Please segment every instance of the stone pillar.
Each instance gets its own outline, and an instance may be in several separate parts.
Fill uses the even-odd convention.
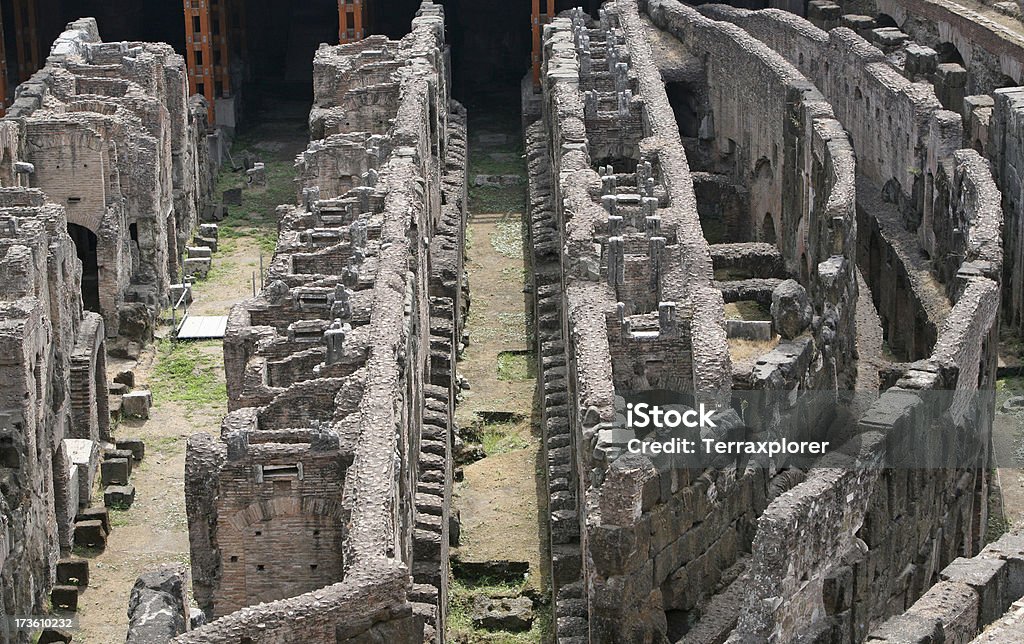
[[[608,256],[607,260],[608,270],[608,284],[614,287],[624,284],[624,250],[623,239],[620,235],[619,237],[610,237],[608,240]]]

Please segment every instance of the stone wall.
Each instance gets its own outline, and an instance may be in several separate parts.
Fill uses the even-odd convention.
[[[666,633],[666,613],[690,612],[735,579],[752,537],[754,521],[773,496],[800,479],[769,479],[761,469],[691,471],[665,460],[623,454],[631,433],[624,428],[625,402],[653,392],[677,392],[665,402],[691,404],[701,401],[724,405],[734,377],[728,354],[721,295],[713,273],[710,248],[702,236],[687,156],[650,44],[660,26],[696,59],[715,60],[702,71],[712,92],[713,130],[723,143],[734,136],[744,155],[736,181],[754,181],[761,157],[776,159],[778,178],[758,187],[750,202],[775,202],[781,231],[779,260],[804,280],[819,321],[802,342],[800,352],[780,352],[762,381],[766,389],[822,386],[835,389],[851,368],[834,339],[837,328],[848,338],[856,294],[854,270],[853,158],[848,139],[815,89],[780,57],[737,29],[708,20],[680,5],[641,3],[650,20],[630,1],[607,3],[596,23],[577,13],[557,19],[545,29],[543,123],[531,127],[527,141],[531,170],[532,233],[543,245],[534,258],[538,266],[550,261],[546,245],[563,240],[556,282],[549,282],[550,268],[537,275],[539,347],[545,367],[544,390],[555,599],[560,637],[588,637],[593,641],[617,641]],[[753,139],[742,135],[741,116],[775,101],[790,118],[764,123]],[[750,79],[735,73],[747,69],[766,93],[749,93]],[[779,380],[781,371],[797,375]],[[549,294],[556,283],[562,295]]]
[[[825,33],[788,14],[703,6],[702,11],[751,28],[751,34],[671,0],[606,2],[597,21],[573,11],[544,28],[542,119],[526,130],[531,179],[531,223],[551,519],[553,590],[559,638],[636,642],[685,632],[696,641],[819,638],[823,641],[863,641],[869,625],[911,604],[928,589],[934,571],[980,547],[987,508],[987,450],[995,351],[1001,251],[999,194],[980,154],[961,149],[960,115],[942,110],[930,88],[903,80],[880,53],[847,29]],[[687,406],[716,397],[730,386],[735,408],[719,417],[727,428],[764,436],[800,436],[830,422],[848,457],[860,456],[858,468],[836,455],[815,464],[758,460],[682,466],[678,460],[625,453],[629,438],[654,439],[625,428],[625,404],[640,401]],[[879,400],[877,391],[848,395],[866,371],[857,366],[854,339],[871,330],[855,324],[858,262],[865,270],[889,338],[918,359]],[[721,342],[725,324],[719,292],[730,302],[751,299],[770,308],[775,347],[748,363],[732,364]],[[725,223],[760,241],[708,246],[699,229],[736,212],[700,209],[688,163],[702,167],[701,181],[742,191],[747,223]],[[971,438],[955,467],[909,472],[892,462],[922,431],[950,423]],[[875,105],[895,119],[893,129],[879,128]],[[851,141],[866,161],[856,173]],[[773,216],[762,228],[762,208]]]
[[[16,160],[28,163],[30,185],[41,189],[67,208],[69,222],[81,226],[95,235],[99,301],[85,303],[103,315],[108,338],[119,335],[123,318],[127,334],[138,335],[137,328],[148,329],[157,309],[167,306],[170,285],[180,280],[181,258],[213,190],[204,118],[188,101],[185,61],[164,43],[103,43],[94,19],[82,19],[69,24],[54,45],[44,67],[21,85],[5,119],[17,124],[27,145]]]
[[[992,166],[1001,188],[1004,217],[1003,238],[1005,253],[1002,284],[1004,320],[1014,329],[1024,328],[1024,185],[1020,178],[1024,167],[1024,88],[1006,88],[995,91],[990,133],[990,146]]]
[[[928,356],[956,286],[956,274],[963,263],[998,282],[1004,259],[998,232],[1002,218],[998,192],[989,167],[975,150],[956,150],[962,145],[963,129],[960,116],[941,107],[931,85],[908,81],[887,59],[885,55],[851,30],[841,26],[827,32],[792,14],[776,10],[750,11],[715,5],[701,8],[705,13],[738,24],[777,51],[807,74],[830,101],[858,150],[858,221],[861,232],[858,262],[871,289],[891,350],[910,361]],[[969,229],[975,237],[970,239],[960,231]],[[888,127],[876,125],[884,118]]]
[[[0,381],[3,385],[0,397],[0,584],[0,612],[6,615],[43,614],[48,606],[58,558],[70,554],[75,515],[90,502],[91,486],[79,484],[79,476],[92,480],[88,462],[83,470],[73,461],[76,441],[94,445],[107,436],[109,418],[105,407],[106,383],[103,321],[98,315],[83,310],[80,286],[81,270],[72,239],[68,236],[65,208],[51,201],[39,190],[20,187],[0,188]]]
[[[1019,621],[1019,610],[1013,606],[1024,594],[1024,544],[1019,534],[1007,534],[984,548],[975,558],[956,558],[939,573],[941,580],[902,614],[892,618],[873,628],[867,640],[875,642],[918,641],[934,638],[946,641],[972,641],[987,625],[1001,620],[1005,612],[1009,613],[1003,624],[1010,627]],[[986,630],[980,641],[1016,641],[1016,636],[997,626],[990,631]]]
[[[410,34],[398,42],[376,37],[348,45],[320,48],[315,67],[316,102],[310,116],[311,144],[295,163],[299,178],[298,205],[281,206],[278,245],[261,293],[231,310],[224,346],[230,408],[219,438],[200,434],[190,438],[185,468],[195,599],[214,621],[180,641],[365,641],[369,637],[407,642],[444,641],[448,577],[448,520],[452,480],[450,456],[455,396],[455,357],[462,331],[462,237],[466,219],[465,112],[448,95],[441,6],[425,2]],[[282,615],[304,614],[300,627]],[[266,619],[282,622],[279,628],[262,629]],[[368,108],[357,118],[351,107],[358,103]]]

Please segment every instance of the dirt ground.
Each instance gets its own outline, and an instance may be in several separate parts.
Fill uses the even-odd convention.
[[[132,586],[139,575],[165,564],[189,564],[189,548],[183,484],[186,439],[189,435],[199,432],[217,432],[226,407],[208,405],[193,407],[179,402],[155,400],[150,419],[145,421],[123,420],[114,432],[116,438],[138,437],[146,441],[145,459],[133,468],[131,483],[136,487],[136,500],[130,509],[111,513],[112,530],[106,551],[90,558],[90,586],[80,595],[78,612],[81,630],[75,633],[75,641],[93,644],[109,644],[124,640],[127,630],[127,607]],[[113,361],[107,364],[113,374],[128,367],[134,369],[138,383],[149,382],[157,353],[151,348],[137,362]],[[102,491],[97,489],[94,505],[102,505]],[[222,366],[218,377],[223,380]]]
[[[501,352],[528,350],[522,274],[522,250],[516,258],[502,245],[508,228],[521,226],[520,214],[511,215],[475,215],[469,224],[473,244],[467,264],[472,296],[471,312],[468,324],[470,343],[459,366],[459,373],[471,383],[457,412],[460,428],[478,422],[477,411],[509,411],[523,414],[525,419],[501,430],[516,438],[512,444],[526,446],[489,456],[464,468],[465,480],[456,486],[456,507],[462,513],[462,543],[457,555],[467,561],[507,560],[528,561],[539,580],[541,541],[538,531],[538,490],[537,468],[541,445],[530,421],[536,382],[534,377],[512,381],[499,379],[498,358]]]
[[[124,641],[127,630],[127,608],[131,589],[137,576],[165,564],[189,564],[189,546],[183,484],[187,436],[198,432],[217,433],[226,410],[222,345],[214,341],[171,348],[170,340],[158,338],[157,346],[149,346],[137,361],[108,358],[108,378],[125,369],[134,369],[137,386],[154,385],[154,406],[149,420],[123,420],[113,432],[116,438],[139,437],[146,443],[146,458],[134,467],[131,480],[136,489],[136,499],[130,510],[111,512],[112,531],[104,553],[79,553],[90,558],[90,585],[79,597],[80,630],[74,634],[76,643],[105,644]],[[306,145],[305,113],[297,112],[298,118],[266,120],[239,138],[232,147],[235,157],[247,149],[254,159],[268,162],[268,187],[245,189],[243,207],[229,207],[229,217],[221,224],[220,247],[214,255],[209,278],[195,283],[191,315],[227,315],[232,305],[252,295],[254,272],[258,290],[261,254],[265,268],[270,263],[276,231],[275,207],[280,203],[294,203],[293,159]],[[244,183],[243,174],[223,169],[217,191]],[[167,337],[171,325],[164,325],[157,335]],[[98,489],[93,505],[102,505],[102,492]],[[175,361],[178,370],[169,369],[166,361]]]

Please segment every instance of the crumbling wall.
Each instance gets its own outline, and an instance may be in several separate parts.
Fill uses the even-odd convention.
[[[554,237],[564,240],[559,273],[564,296],[558,309],[565,346],[566,413],[559,412],[560,393],[548,394],[545,408],[556,576],[556,613],[573,616],[559,622],[559,636],[611,641],[666,632],[665,611],[689,611],[736,577],[734,567],[750,545],[753,520],[767,504],[769,483],[763,471],[708,471],[699,476],[666,459],[623,455],[632,432],[624,429],[625,402],[652,390],[677,391],[684,405],[704,401],[721,403],[733,377],[729,364],[720,291],[714,286],[710,252],[701,232],[695,197],[676,121],[653,59],[647,29],[634,2],[607,3],[594,25],[578,13],[556,20],[545,29],[544,112],[545,159],[535,138],[528,138],[531,161],[531,201],[544,203],[544,164],[550,164]],[[709,85],[722,93],[711,101],[723,118],[722,138],[741,137],[739,115],[754,109],[735,98],[743,78],[730,79],[737,69],[775,75],[777,94],[749,98],[794,106],[801,126],[787,131],[784,120],[762,126],[755,141],[742,141],[752,158],[746,173],[753,175],[760,159],[778,145],[779,179],[756,199],[782,201],[786,186],[794,211],[785,260],[808,265],[815,306],[830,316],[814,333],[841,328],[848,334],[856,295],[853,268],[853,159],[848,141],[819,95],[803,104],[796,98],[814,89],[780,58],[737,30],[706,21],[690,9],[658,6],[653,21],[661,27],[678,18],[675,35],[700,58],[705,53],[723,68],[707,70]],[[848,366],[828,354],[826,370],[781,385],[795,388],[800,379],[835,383]],[[539,348],[555,379],[558,340],[553,328]],[[736,46],[735,57],[752,56],[757,66],[722,57]],[[799,148],[783,162],[782,149]],[[532,233],[549,238],[547,227]],[[542,207],[533,218],[546,219]],[[843,356],[841,346],[827,347]]]
[[[877,12],[890,15],[901,29],[919,43],[937,49],[944,43],[952,44],[961,58],[968,73],[968,83],[966,90],[967,95],[989,94],[997,88],[1024,81],[1024,46],[1018,32],[965,6],[931,0],[876,0]]]
[[[257,642],[295,641],[330,642],[372,637],[412,642],[444,640],[448,578],[448,513],[450,505],[455,355],[462,330],[462,241],[466,202],[464,110],[450,101],[443,49],[443,12],[427,1],[408,36],[397,42],[375,37],[349,45],[321,48],[316,59],[317,101],[310,115],[311,145],[297,160],[299,206],[281,206],[278,246],[261,294],[236,306],[229,317],[225,354],[230,409],[219,439],[204,435],[191,437],[187,454],[186,491],[196,600],[216,620],[191,636],[217,642],[242,636]],[[261,630],[260,621],[297,610],[307,616],[300,627]],[[388,89],[378,92],[363,85],[369,76]],[[365,99],[367,110],[356,115],[350,106]]]
[[[1004,321],[1015,329],[1024,328],[1024,185],[1020,178],[1024,169],[1024,88],[1007,88],[996,90],[990,130],[990,146],[993,170],[1001,187],[1003,211],[1005,219],[1002,234],[1005,252],[1002,281]]]
[[[20,86],[6,119],[18,124],[27,144],[22,160],[30,164],[31,185],[42,189],[67,208],[69,222],[82,226],[98,237],[96,252],[99,267],[99,303],[86,302],[103,315],[108,338],[124,333],[136,341],[148,339],[155,311],[167,305],[170,285],[178,281],[182,255],[213,192],[206,137],[208,123],[190,107],[184,59],[165,43],[102,43],[94,19],[82,19],[69,24],[53,46],[45,66]]]
[[[0,548],[0,611],[7,615],[44,613],[58,558],[71,552],[74,518],[81,507],[89,503],[90,488],[79,486],[79,468],[72,462],[67,440],[78,438],[94,443],[105,435],[109,417],[98,399],[106,397],[104,364],[103,321],[98,315],[83,311],[80,291],[81,268],[67,230],[65,208],[47,200],[41,191],[11,186],[0,190],[0,345],[0,382],[4,383],[0,397]],[[83,380],[76,375],[83,368],[88,376]],[[104,384],[98,392],[96,382]]]

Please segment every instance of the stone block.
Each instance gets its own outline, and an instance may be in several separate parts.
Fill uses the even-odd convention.
[[[107,533],[104,529],[102,522],[98,520],[76,521],[74,533],[74,543],[76,547],[105,549]]]
[[[914,81],[925,79],[931,79],[935,72],[938,61],[938,54],[934,49],[915,43],[908,43],[905,49],[905,56],[904,71],[907,78]]]
[[[504,597],[494,598],[478,595],[475,600],[471,619],[475,627],[491,630],[499,630],[513,632],[522,632],[530,629],[534,618],[532,601],[526,597]]]
[[[78,609],[78,587],[67,585],[54,585],[51,590],[51,604],[54,609],[63,610],[74,612]]]
[[[100,451],[99,444],[89,439],[65,439],[63,443],[68,457],[68,461],[75,466],[77,470],[78,498],[79,506],[86,505],[91,502],[91,497],[100,460]]]
[[[133,485],[126,485],[122,486],[108,486],[104,492],[104,504],[109,508],[111,507],[121,509],[126,509],[131,506],[135,498],[135,489]]]
[[[807,6],[807,18],[811,22],[826,30],[838,24],[842,16],[842,9],[838,4],[825,0],[811,0]]]
[[[109,520],[109,513],[106,507],[99,506],[84,509],[76,515],[75,521],[97,520],[101,521],[103,528],[109,536],[112,530]]]
[[[814,312],[808,295],[804,287],[794,280],[790,279],[783,282],[775,288],[772,294],[771,316],[776,331],[785,339],[793,339],[800,335],[810,325]]]
[[[772,327],[772,322],[768,321],[726,319],[726,325],[727,337],[756,341],[770,341],[774,336],[774,331]]]
[[[127,644],[147,644],[157,642],[167,642],[187,630],[189,622],[189,608],[185,598],[187,579],[183,567],[168,566],[155,571],[142,574],[137,579],[132,589],[128,609],[129,622]]]
[[[216,237],[206,237],[198,235],[193,238],[193,245],[198,246],[205,246],[210,248],[212,252],[216,253],[218,249],[218,241]]]
[[[216,240],[219,239],[219,226],[214,223],[204,223],[199,225],[199,237],[206,239],[212,239]]]
[[[125,417],[133,418],[148,419],[150,416],[150,409],[152,405],[152,393],[147,389],[142,389],[130,393],[122,397],[122,412]]]
[[[959,557],[939,573],[943,580],[969,585],[979,595],[978,624],[988,624],[999,618],[1010,604],[1006,601],[1004,592],[1007,580],[1008,566],[1004,560],[979,557],[970,559]]]
[[[186,251],[189,258],[212,258],[212,250],[207,246],[187,246]]]
[[[190,284],[182,283],[177,284],[172,284],[170,287],[169,295],[172,305],[184,305],[191,304],[193,301],[192,289]]]
[[[937,66],[934,81],[936,94],[943,107],[959,114],[962,112],[968,79],[968,73],[964,67],[956,63],[942,63]]]
[[[876,27],[876,20],[870,16],[855,14],[846,14],[841,16],[841,26],[849,28],[862,35],[863,33]]]
[[[193,278],[204,279],[207,277],[211,267],[211,260],[208,258],[188,258],[183,261],[182,266],[183,273],[186,278]]]
[[[267,182],[267,178],[265,164],[261,162],[255,162],[252,168],[251,168],[246,171],[247,179],[247,184],[254,186],[266,186]]]
[[[57,581],[59,584],[72,586],[87,587],[89,583],[89,563],[87,559],[74,558],[60,561],[57,563],[56,572]]]
[[[128,386],[122,383],[115,383],[117,382],[108,385],[108,394],[114,396],[122,396],[129,393],[130,389]]]
[[[104,460],[101,465],[101,481],[104,486],[117,485],[126,485],[130,477],[130,467],[131,459],[119,458]]]
[[[124,384],[130,390],[135,387],[135,376],[133,370],[125,370],[118,373],[113,379],[115,383]]]
[[[222,200],[225,205],[240,206],[242,205],[242,188],[232,188],[222,192]]]
[[[901,47],[910,40],[910,36],[899,29],[894,27],[883,27],[874,29],[869,32],[870,36],[868,39],[885,52],[889,53]]]
[[[143,440],[139,438],[125,438],[116,440],[116,446],[118,450],[126,450],[130,452],[135,461],[139,461],[143,460],[145,453],[145,444]]]
[[[60,643],[69,644],[74,640],[71,632],[60,629],[46,629],[41,632],[38,640],[38,644],[55,644]]]
[[[120,419],[122,415],[121,408],[122,410],[122,396],[119,395],[115,396],[110,396],[108,400],[108,405],[110,417],[113,422]]]
[[[129,450],[121,449],[116,447],[104,450],[104,460],[120,459],[124,459],[128,461],[128,476],[130,477],[132,473],[132,463],[134,459],[134,454]]]

